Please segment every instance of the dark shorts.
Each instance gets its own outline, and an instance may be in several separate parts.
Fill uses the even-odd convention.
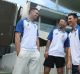
[[[65,66],[65,58],[61,57],[52,56],[48,56],[48,58],[46,58],[43,65],[46,67],[54,68],[54,65],[56,65],[56,68],[61,68]]]
[[[78,65],[72,65],[72,74],[80,74],[78,70]]]

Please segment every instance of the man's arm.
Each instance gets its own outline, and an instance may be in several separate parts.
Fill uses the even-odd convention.
[[[51,42],[52,41],[48,40],[46,46],[46,50],[44,51],[48,51],[50,46]]]
[[[47,38],[48,40],[46,46],[44,57],[47,58],[48,56],[48,51],[53,38],[53,29],[49,34]]]
[[[17,32],[15,34],[15,43],[17,55],[17,57],[20,51],[20,37],[21,33]]]
[[[70,48],[66,48],[66,66],[68,70],[71,69],[72,66],[71,61],[71,53]]]
[[[39,38],[37,36],[36,46],[37,44],[37,48],[40,52],[40,49]]]
[[[79,63],[78,68],[80,74],[80,53],[79,55]],[[79,35],[79,42],[80,40],[80,25],[78,29]],[[79,50],[80,50],[80,49],[79,48]]]
[[[70,45],[70,41],[68,36],[64,43],[64,47],[66,50],[66,65],[67,69],[71,69],[71,54]]]
[[[48,40],[46,46],[44,57],[47,58],[48,56],[48,52],[51,42],[52,41]]]

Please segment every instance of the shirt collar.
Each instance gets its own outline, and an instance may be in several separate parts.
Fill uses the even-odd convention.
[[[27,22],[33,22],[31,23],[35,24],[35,22],[30,20],[28,17],[26,18]]]
[[[79,26],[79,25],[76,24],[75,28],[74,26],[74,31],[76,31]],[[73,32],[73,29],[72,30]]]
[[[59,28],[61,27],[57,27],[58,30],[64,32],[66,31]]]

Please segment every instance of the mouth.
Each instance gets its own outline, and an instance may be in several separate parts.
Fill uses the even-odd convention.
[[[67,23],[71,24],[73,23],[69,22]]]

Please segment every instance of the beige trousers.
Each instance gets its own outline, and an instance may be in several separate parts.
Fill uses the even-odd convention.
[[[39,74],[40,72],[40,65],[39,67],[40,63],[40,52],[38,50],[34,51],[26,51],[23,49],[22,48],[19,54],[15,63],[15,64],[12,74],[23,74],[23,72],[26,66],[27,69],[28,67],[27,71],[28,70],[27,72],[29,72],[25,74]]]

